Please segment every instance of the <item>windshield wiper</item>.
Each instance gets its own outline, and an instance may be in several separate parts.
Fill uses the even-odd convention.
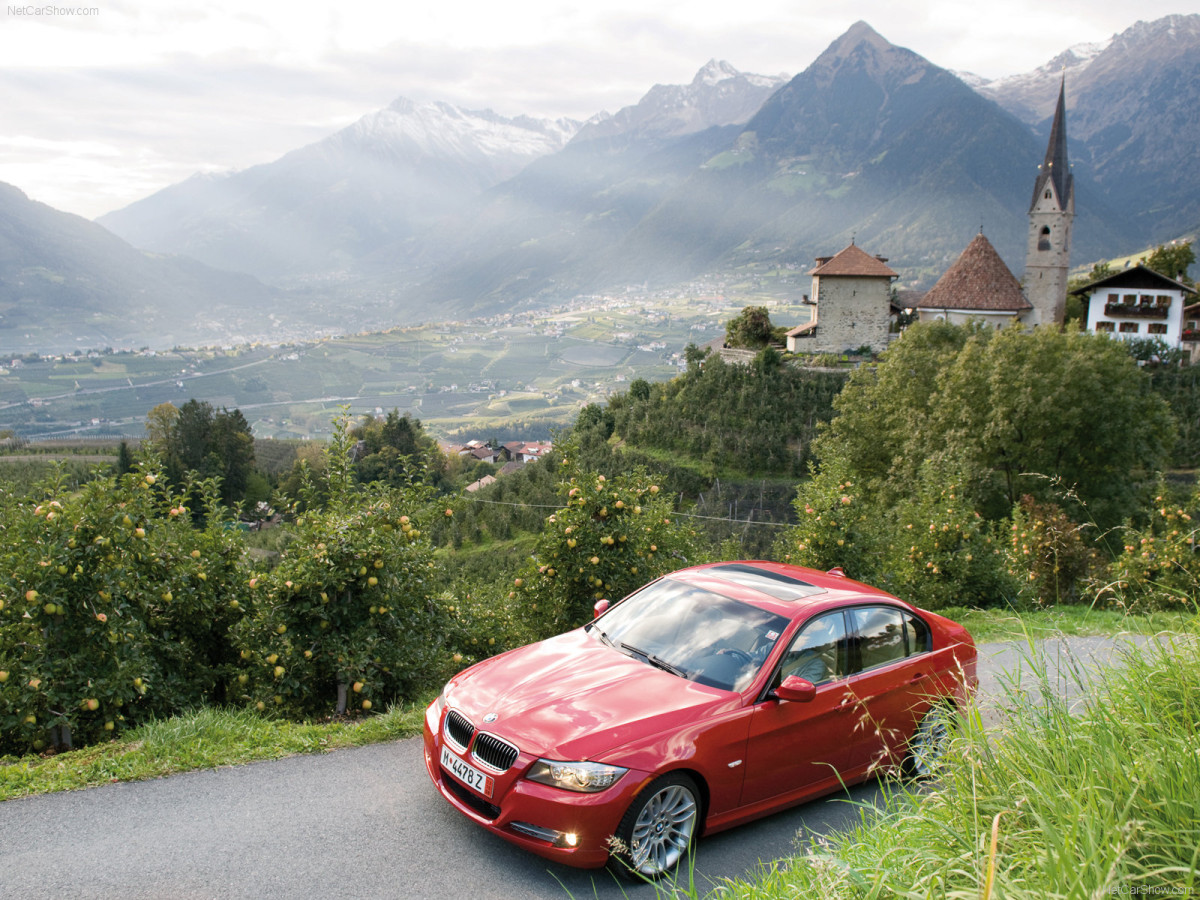
[[[589,629],[597,633],[602,642],[610,647],[614,646],[612,639],[601,629],[597,626],[593,624],[589,624]]]
[[[668,662],[655,655],[629,644],[621,642],[619,646],[625,650],[643,657],[649,664],[682,678],[687,677],[684,671]]]

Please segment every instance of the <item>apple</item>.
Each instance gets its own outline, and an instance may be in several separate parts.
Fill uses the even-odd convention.
[[[38,598],[38,591],[31,589],[26,592],[25,597],[26,600],[31,603],[35,603]]]
[[[305,650],[303,655],[305,659],[311,659],[313,655],[312,651],[310,650]]]
[[[4,683],[8,680],[9,672],[4,670],[0,670],[0,683]]]
[[[362,692],[364,685],[361,681],[357,681],[352,685],[352,690],[357,693]]]
[[[261,712],[265,710],[265,704],[263,701],[259,701],[256,705],[257,710]]]
[[[156,476],[153,474],[147,474],[145,477],[145,482],[150,485],[156,484]]]
[[[197,549],[192,550],[190,554],[192,558],[196,558],[197,559],[201,557],[201,552]]]
[[[364,699],[361,705],[364,710],[370,710],[372,707],[372,703],[370,699]]]
[[[284,667],[280,666],[276,666],[273,671],[274,671],[274,677],[278,678],[282,676],[285,671]]]
[[[278,658],[278,654],[273,654],[268,655],[267,660],[269,664],[273,665],[277,662]]]
[[[98,700],[94,698],[90,698],[85,701],[86,708],[90,711],[94,711],[97,710],[100,704]]]
[[[229,603],[230,608],[236,609],[239,608],[239,601],[236,599],[232,599]]]
[[[238,683],[243,685],[247,683],[248,679],[248,675],[246,673],[242,673],[237,676]]]
[[[378,578],[374,576],[368,577],[368,585],[373,587],[378,585]]]
[[[107,622],[107,615],[104,613],[97,613],[95,618],[102,623]]]
[[[104,727],[105,731],[114,731],[115,725],[113,721],[110,720],[105,722]]]
[[[135,535],[139,538],[144,538],[146,534],[144,527],[138,527],[135,531]]]
[[[379,569],[384,566],[384,561],[381,559],[376,559],[374,562],[374,568]]]
[[[452,517],[454,513],[452,509],[448,508],[447,508],[444,513],[446,517]]]
[[[287,632],[287,628],[286,624],[280,624],[275,630],[277,634],[281,635]]]

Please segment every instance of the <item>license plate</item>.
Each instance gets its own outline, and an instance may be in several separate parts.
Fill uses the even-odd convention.
[[[440,759],[442,767],[458,780],[490,800],[493,796],[494,784],[492,777],[470,765],[448,749],[443,746]]]

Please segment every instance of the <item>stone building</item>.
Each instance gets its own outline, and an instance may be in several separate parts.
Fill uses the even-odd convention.
[[[787,349],[793,352],[816,353],[853,351],[865,346],[876,352],[884,351],[889,340],[892,315],[891,285],[898,274],[886,265],[886,258],[870,255],[853,243],[832,257],[819,257],[812,275],[813,316],[811,321],[787,333]]]

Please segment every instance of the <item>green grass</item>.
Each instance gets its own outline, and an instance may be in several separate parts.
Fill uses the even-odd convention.
[[[1196,614],[1177,612],[1157,612],[1133,615],[1118,610],[1096,609],[1083,605],[1064,605],[1033,612],[1018,613],[1010,609],[981,609],[949,608],[937,612],[967,627],[976,642],[1022,641],[1060,636],[1112,635],[1125,632],[1141,634],[1184,631],[1196,621]]]
[[[425,702],[394,708],[383,714],[335,723],[295,723],[266,718],[254,711],[207,708],[144,725],[111,742],[45,757],[0,758],[0,801],[22,796],[89,787],[113,782],[140,780],[193,770],[232,765],[407,738],[421,732]]]

